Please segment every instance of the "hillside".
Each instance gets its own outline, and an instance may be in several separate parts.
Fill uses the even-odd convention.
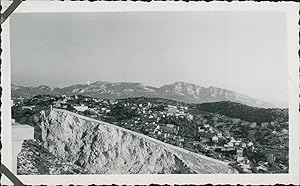
[[[236,150],[242,148],[244,151],[245,161],[251,167],[245,172],[257,172],[256,167],[259,167],[258,162],[262,162],[267,163],[267,156],[271,153],[276,155],[276,165],[268,165],[265,172],[288,171],[288,161],[287,156],[289,143],[289,126],[287,114],[288,109],[265,109],[243,105],[231,102],[220,102],[200,104],[192,104],[159,98],[150,98],[144,97],[120,99],[115,100],[109,99],[99,99],[91,97],[81,96],[40,95],[30,98],[20,99],[16,99],[12,111],[12,117],[19,123],[27,124],[35,127],[35,138],[38,143],[33,146],[32,149],[38,149],[44,142],[42,135],[41,122],[45,120],[41,116],[40,111],[49,110],[50,106],[66,110],[84,116],[109,123],[122,128],[142,134],[168,144],[199,154],[223,161],[237,163]],[[54,165],[50,172],[61,172]],[[72,172],[78,168],[70,166],[70,169],[66,172]],[[48,164],[55,165],[55,162],[51,162],[51,157]],[[69,163],[68,160],[62,159],[61,162]],[[231,141],[239,141],[237,144]],[[235,113],[229,112],[231,109]],[[252,117],[254,112],[256,117]],[[217,137],[217,141],[212,140]],[[231,148],[227,147],[231,144]],[[48,157],[46,152],[45,157]]]
[[[196,113],[198,111],[203,111],[224,115],[233,118],[239,118],[245,121],[252,122],[260,123],[265,122],[270,122],[274,121],[283,122],[288,121],[288,109],[274,109],[276,108],[271,109],[252,107],[238,103],[236,103],[228,101],[224,101],[220,102],[210,103],[206,103],[195,105],[193,107],[193,113]]]
[[[61,88],[52,88],[47,86],[29,87],[12,85],[12,97],[16,98],[21,96],[30,97],[38,95],[80,95],[98,98],[109,99],[120,99],[137,97],[160,98],[168,99],[188,103],[196,103],[196,104],[209,102],[230,101],[257,107],[277,107],[274,105],[251,98],[248,96],[244,95],[228,90],[211,86],[206,88],[201,86],[185,82],[177,82],[159,87],[146,86],[140,83],[122,82],[114,83],[98,81],[90,84],[77,84]]]
[[[42,111],[38,118],[36,118],[38,126],[35,127],[40,129],[40,137],[41,145],[46,149],[54,156],[65,162],[74,165],[74,169],[78,170],[82,169],[85,173],[94,174],[133,174],[176,173],[229,173],[233,170],[224,162],[191,152],[175,146],[167,144],[149,137],[108,123],[102,122],[64,110],[58,109],[52,109],[54,110]]]

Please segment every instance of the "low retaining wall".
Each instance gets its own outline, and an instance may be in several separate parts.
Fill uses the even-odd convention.
[[[24,125],[17,123],[13,121],[12,124],[12,169],[13,173],[17,174],[17,157],[19,153],[20,153],[22,149],[22,145],[25,139],[26,140],[34,139],[34,128],[28,125]]]

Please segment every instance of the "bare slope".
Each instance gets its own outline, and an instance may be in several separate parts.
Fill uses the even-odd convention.
[[[108,123],[102,122],[73,113],[65,110],[54,109],[47,112],[42,111],[41,123],[43,146],[51,152],[55,156],[72,163],[85,169],[85,173],[108,174],[138,174],[171,173],[229,173],[233,170],[224,162],[194,153],[188,151],[162,142],[149,137]]]

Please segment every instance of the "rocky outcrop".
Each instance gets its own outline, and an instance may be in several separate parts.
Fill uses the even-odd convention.
[[[23,143],[22,151],[19,154],[17,163],[18,167],[16,172],[21,175],[30,175],[34,174],[39,175],[49,175],[57,174],[55,175],[66,174],[84,174],[85,170],[83,168],[76,165],[70,162],[65,161],[55,156],[42,146],[41,143],[35,140],[28,140]]]
[[[41,138],[42,140],[41,145],[46,149],[54,156],[73,165],[78,168],[79,166],[82,173],[95,174],[145,174],[168,173],[229,173],[233,170],[224,162],[194,153],[188,151],[162,142],[141,134],[111,124],[91,119],[65,110],[54,109],[47,111],[42,111],[40,117]],[[55,170],[51,172],[55,175]]]

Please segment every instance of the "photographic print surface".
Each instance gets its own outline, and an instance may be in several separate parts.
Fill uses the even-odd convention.
[[[266,173],[289,173],[289,139],[287,37],[285,14],[278,12],[200,12],[182,12],[113,12],[91,13],[30,13],[13,15],[10,20],[11,42],[11,76],[13,159],[17,173],[21,175],[102,174],[211,174]]]

